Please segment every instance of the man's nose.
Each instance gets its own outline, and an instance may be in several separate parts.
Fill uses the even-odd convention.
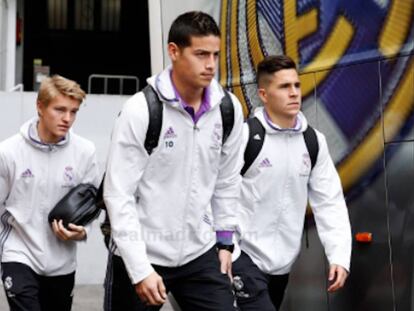
[[[290,89],[290,95],[293,96],[298,96],[299,94],[299,88],[295,86],[292,86]]]
[[[206,63],[206,68],[210,69],[214,69],[216,64],[216,59],[215,55],[211,55],[207,58]]]
[[[63,115],[63,120],[66,122],[70,122],[71,118],[71,113],[69,110],[67,113],[66,111]]]

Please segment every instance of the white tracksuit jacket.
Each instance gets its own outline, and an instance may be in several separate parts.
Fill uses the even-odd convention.
[[[95,147],[91,142],[71,132],[67,134],[66,139],[55,145],[48,145],[41,143],[36,130],[37,118],[27,122],[21,127],[20,132],[0,143],[0,253],[2,262],[19,262],[27,265],[40,275],[53,276],[71,273],[76,269],[76,241],[61,241],[54,234],[48,220],[48,214],[58,201],[75,185],[88,182],[97,185],[98,181],[98,171],[95,156]]]
[[[224,94],[220,85],[214,79],[210,85],[210,99],[211,109],[202,115],[195,126],[190,115],[182,108],[182,104],[176,99],[170,77],[170,67],[158,75],[148,79],[148,83],[154,87],[164,102],[163,122],[158,145],[149,158],[144,146],[149,117],[145,96],[141,91],[126,102],[114,128],[108,161],[104,187],[104,197],[111,223],[113,238],[124,261],[131,280],[134,284],[144,279],[153,271],[151,264],[174,267],[183,265],[203,254],[216,243],[214,230],[236,230],[236,212],[241,180],[239,173],[241,166],[240,149],[243,119],[241,105],[235,96],[231,95],[235,113],[235,120],[232,132],[222,147],[222,121],[219,105]]]
[[[315,218],[317,231],[325,250],[329,263],[340,265],[349,271],[351,251],[351,232],[348,214],[339,177],[330,156],[324,135],[315,130],[318,138],[319,150],[316,163],[312,171],[310,159],[302,133],[307,127],[307,122],[303,114],[299,113],[301,127],[299,131],[282,131],[276,130],[269,126],[264,117],[263,108],[259,108],[254,114],[265,127],[266,135],[262,150],[243,177],[242,188],[242,206],[240,218],[243,234],[241,245],[241,249],[249,255],[253,261],[263,272],[273,275],[288,274],[300,250],[305,215],[308,198]],[[243,151],[248,141],[248,128],[246,123],[243,134]]]

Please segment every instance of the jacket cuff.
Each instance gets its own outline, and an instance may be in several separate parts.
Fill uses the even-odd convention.
[[[233,231],[216,231],[216,239],[217,243],[219,243],[223,245],[232,245],[233,243]]]

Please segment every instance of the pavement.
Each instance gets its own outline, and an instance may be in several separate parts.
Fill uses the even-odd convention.
[[[103,311],[103,297],[104,291],[102,285],[75,285],[74,299],[72,309],[72,311]],[[8,306],[3,287],[0,285],[0,310],[4,311],[8,310]],[[168,302],[160,309],[163,311],[173,311],[172,305]]]

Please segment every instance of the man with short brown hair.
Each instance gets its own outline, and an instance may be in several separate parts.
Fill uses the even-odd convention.
[[[228,311],[233,309],[234,299],[230,283],[231,266],[232,236],[237,226],[236,212],[240,183],[240,142],[243,119],[241,105],[234,95],[226,93],[214,78],[217,69],[220,46],[220,31],[213,18],[204,12],[187,12],[177,17],[170,28],[168,50],[172,65],[160,73],[148,79],[147,82],[161,102],[163,108],[161,133],[157,146],[149,156],[144,144],[149,123],[148,103],[142,91],[127,101],[115,125],[113,134],[104,186],[104,197],[110,219],[113,238],[119,255],[110,256],[109,266],[106,282],[106,310],[158,310],[165,301],[167,292],[171,291],[182,310],[195,310]],[[221,103],[226,96],[230,98],[232,128],[227,139],[223,139],[225,126],[221,114]],[[116,286],[116,281],[130,278],[128,288]]]
[[[324,247],[329,264],[329,292],[336,291],[344,285],[349,270],[351,251],[351,232],[348,214],[339,177],[329,152],[326,140],[323,134],[309,126],[305,117],[300,111],[301,105],[301,86],[295,62],[286,55],[267,56],[259,63],[257,73],[258,94],[264,106],[257,109],[254,114],[255,119],[248,120],[249,125],[254,121],[262,131],[255,134],[253,127],[245,125],[243,151],[251,138],[257,142],[261,142],[262,147],[249,167],[243,169],[242,194],[240,219],[244,232],[240,246],[242,251],[241,255],[233,264],[234,283],[238,305],[241,310],[253,310],[270,311],[279,310],[288,281],[290,270],[299,253],[308,199],[314,215],[318,233]],[[313,147],[309,148],[305,133],[313,133]],[[311,150],[317,150],[317,154],[312,154]]]

